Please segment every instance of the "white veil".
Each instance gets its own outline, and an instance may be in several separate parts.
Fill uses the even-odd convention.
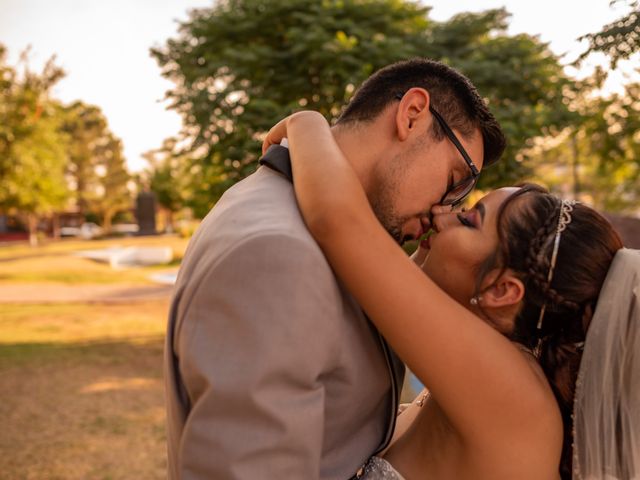
[[[640,479],[640,250],[621,249],[615,256],[603,286],[587,336],[576,387],[574,410],[574,435],[573,480],[625,480]]]

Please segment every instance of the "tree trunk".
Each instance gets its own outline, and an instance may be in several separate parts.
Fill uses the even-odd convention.
[[[59,214],[57,213],[53,213],[52,216],[52,233],[53,239],[58,240],[60,239],[60,221]]]
[[[573,154],[572,171],[573,175],[573,191],[574,199],[578,200],[581,188],[579,178],[579,152],[577,138],[577,132],[575,132],[571,137],[572,148]]]
[[[173,211],[169,209],[165,209],[165,224],[166,222],[165,229],[165,233],[172,233],[176,230],[174,228],[173,215]]]
[[[29,242],[31,247],[35,247],[38,245],[37,228],[38,220],[37,216],[33,213],[29,213],[27,219],[28,226],[29,232]]]
[[[103,216],[103,222],[102,226],[103,232],[106,236],[107,235],[111,233],[112,224],[112,220],[115,214],[116,213],[110,210],[106,210]]]

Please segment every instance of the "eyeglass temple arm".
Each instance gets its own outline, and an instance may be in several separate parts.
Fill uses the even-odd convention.
[[[439,113],[430,105],[429,110],[432,114],[438,121],[450,140],[454,145],[463,157],[466,162],[475,176],[479,175],[479,171],[460,142],[457,137]]]
[[[445,132],[447,136],[461,154],[475,176],[478,176],[480,172],[479,171],[473,162],[460,142],[455,134],[441,115],[429,104],[429,110],[436,119]],[[399,93],[395,95],[395,99],[401,100],[405,94]]]

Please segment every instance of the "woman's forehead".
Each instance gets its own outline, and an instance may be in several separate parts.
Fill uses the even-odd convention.
[[[518,187],[504,187],[493,191],[489,193],[480,199],[479,202],[493,209],[497,208],[508,198],[515,193],[521,189]]]

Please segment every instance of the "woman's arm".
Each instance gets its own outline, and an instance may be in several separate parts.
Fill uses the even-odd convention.
[[[548,399],[539,386],[539,382],[521,354],[509,341],[447,295],[428,278],[403,252],[377,221],[358,178],[336,143],[325,119],[318,113],[304,112],[290,117],[277,126],[265,143],[274,142],[286,133],[291,152],[295,191],[305,221],[333,267],[385,337],[409,367],[428,388],[451,422],[466,440],[483,441],[489,431],[498,432],[530,427],[545,428],[544,419],[536,415],[548,411]]]

